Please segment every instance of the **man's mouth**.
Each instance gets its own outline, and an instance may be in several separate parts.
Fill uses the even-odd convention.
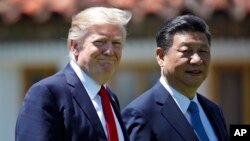
[[[191,75],[198,75],[202,74],[202,71],[200,70],[188,70],[185,72]]]
[[[98,59],[99,62],[104,63],[113,63],[117,60],[113,59]]]

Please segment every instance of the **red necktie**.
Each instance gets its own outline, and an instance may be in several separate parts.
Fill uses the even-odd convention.
[[[106,89],[102,86],[101,87],[101,88],[99,92],[99,94],[101,97],[101,101],[104,115],[106,123],[106,125],[108,136],[108,140],[111,141],[118,141],[118,136],[115,122],[113,113],[111,108],[110,103],[109,95]]]

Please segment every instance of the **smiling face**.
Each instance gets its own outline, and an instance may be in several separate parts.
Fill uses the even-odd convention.
[[[99,25],[93,25],[89,27],[88,31],[80,41],[76,43],[71,43],[71,51],[73,54],[76,62],[84,71],[86,73],[99,84],[103,84],[107,82],[115,71],[119,64],[121,59],[123,42],[124,42],[123,31],[121,27],[116,25],[108,24],[103,24]]]
[[[210,49],[207,38],[204,33],[198,32],[180,32],[173,35],[173,43],[171,47],[165,53],[163,49],[159,47],[156,50],[158,63],[162,69],[168,83],[173,87],[180,92],[184,94],[188,97],[193,97],[193,95],[204,80],[206,79],[208,72],[210,61]]]

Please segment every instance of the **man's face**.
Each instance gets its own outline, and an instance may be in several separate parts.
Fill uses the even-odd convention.
[[[166,78],[169,84],[178,90],[182,92],[186,92],[189,88],[193,89],[197,89],[205,79],[207,75],[209,67],[210,61],[210,49],[207,38],[204,33],[198,32],[183,32],[177,33],[173,36],[173,44],[169,49],[161,58],[158,62],[161,67]],[[158,52],[163,52],[163,50],[157,47]]]
[[[122,48],[124,40],[122,29],[120,26],[113,25],[109,24],[102,24],[100,25],[94,25],[90,27],[89,28],[88,33],[82,38],[80,42],[78,42],[78,47],[76,48],[79,48],[76,54],[74,53],[75,58],[78,65],[93,79],[98,83],[101,84],[106,83],[110,78],[118,66],[119,65],[122,53]]]

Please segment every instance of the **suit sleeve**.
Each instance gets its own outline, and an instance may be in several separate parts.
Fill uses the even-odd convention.
[[[55,99],[51,93],[48,88],[40,83],[41,84],[36,84],[29,89],[31,90],[28,91],[22,104],[20,110],[17,120],[16,125],[16,141],[58,141],[63,140],[63,130],[63,123],[59,115],[59,112]]]
[[[131,141],[149,141],[154,140],[153,138],[153,134],[148,122],[147,123],[146,117],[143,113],[138,110],[136,110],[132,108],[127,108],[123,110],[122,114],[123,120],[127,129],[129,136]]]

